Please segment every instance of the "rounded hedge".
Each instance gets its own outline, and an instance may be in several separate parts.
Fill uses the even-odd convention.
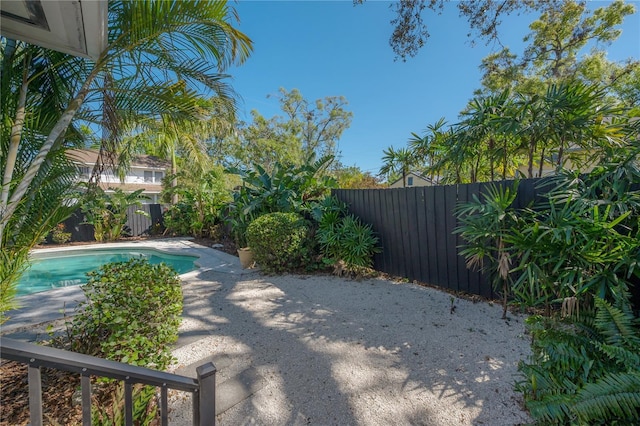
[[[254,255],[254,259],[265,272],[281,272],[296,269],[302,266],[309,245],[308,236],[309,230],[304,218],[295,213],[278,213],[264,214],[251,222],[247,229],[246,235],[248,244]]]

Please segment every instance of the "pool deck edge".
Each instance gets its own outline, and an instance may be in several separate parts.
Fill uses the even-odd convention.
[[[0,335],[18,339],[32,341],[46,334],[46,325],[72,315],[76,306],[85,298],[80,286],[60,288],[18,297],[16,301],[20,308],[6,312],[9,320],[0,326]],[[209,271],[237,275],[242,275],[255,272],[252,270],[242,269],[238,258],[227,253],[194,243],[188,239],[180,238],[168,238],[166,239],[128,241],[77,246],[36,249],[38,252],[73,251],[85,251],[95,249],[127,248],[131,247],[153,249],[171,254],[182,254],[199,257],[195,262],[198,269],[179,275],[184,280],[196,278],[202,272]]]

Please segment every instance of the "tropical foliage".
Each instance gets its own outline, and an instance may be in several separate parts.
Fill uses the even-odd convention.
[[[533,316],[528,321],[533,341],[531,359],[520,367],[524,377],[518,386],[534,419],[543,424],[632,424],[640,411],[640,364],[637,356],[640,342],[640,323],[631,303],[631,288],[640,281],[640,229],[638,221],[640,206],[640,148],[637,141],[624,149],[610,149],[604,161],[587,175],[564,171],[552,178],[541,180],[539,189],[546,193],[540,202],[518,211],[513,204],[515,197],[508,189],[494,188],[478,199],[459,207],[457,211],[461,225],[458,231],[466,242],[462,252],[473,265],[481,259],[488,259],[487,271],[510,285],[513,302],[535,308],[542,308],[546,316]]]
[[[347,213],[347,206],[333,197],[327,197],[322,203],[317,205],[313,212],[318,224],[316,236],[325,263],[335,266],[339,264],[341,269],[346,272],[358,273],[372,266],[374,254],[381,251],[377,246],[378,240],[369,224],[364,224],[355,216]]]
[[[243,248],[246,244],[246,229],[250,222],[263,214],[276,212],[305,214],[310,208],[313,202],[320,200],[327,195],[331,187],[335,186],[335,181],[325,173],[334,158],[330,156],[323,157],[316,161],[313,156],[303,166],[288,165],[277,162],[270,173],[257,163],[250,169],[229,168],[227,172],[239,175],[242,180],[242,186],[233,193],[233,201],[230,205],[227,220],[231,227],[238,246]]]
[[[520,58],[507,48],[486,57],[480,66],[483,72],[482,86],[460,114],[459,120],[449,125],[442,119],[428,126],[422,134],[412,133],[408,148],[390,149],[383,151],[384,175],[394,163],[395,153],[402,153],[403,163],[418,172],[442,183],[464,183],[523,177],[532,178],[550,174],[559,167],[588,171],[612,147],[628,144],[631,138],[620,138],[620,126],[627,126],[638,117],[640,62],[631,60],[618,63],[607,61],[604,47],[614,42],[621,33],[619,26],[626,18],[636,12],[634,5],[618,0],[592,10],[586,2],[567,0],[558,1],[520,2],[510,0],[502,2],[464,2],[459,5],[461,12],[482,35],[492,39],[497,37],[498,16],[522,10],[540,12],[539,18],[529,25],[530,32],[524,39],[526,46]],[[422,25],[420,18],[423,7],[444,6],[444,1],[400,1],[397,8],[405,13],[396,30],[405,36]],[[406,42],[413,45],[417,38],[409,37]],[[403,27],[411,21],[418,27]]]
[[[557,168],[587,170],[609,154],[614,149],[632,144],[636,118],[631,114],[631,110],[611,101],[605,89],[577,81],[549,85],[543,94],[528,94],[506,90],[497,95],[479,95],[470,101],[459,122],[447,128],[443,119],[429,126],[421,136],[414,133],[407,148],[396,149],[392,147],[384,151],[382,174],[394,171],[400,174],[413,169],[445,183],[470,183],[518,177],[540,177]]]
[[[12,286],[22,270],[28,249],[69,213],[65,206],[76,172],[63,153],[68,146],[82,145],[82,133],[76,130],[83,123],[94,129],[102,129],[101,146],[104,159],[116,151],[124,131],[149,122],[148,118],[167,118],[178,122],[201,119],[210,109],[202,101],[204,94],[232,101],[235,95],[225,80],[224,72],[230,65],[242,63],[251,50],[251,41],[234,27],[235,13],[224,1],[206,1],[172,2],[147,0],[143,1],[108,1],[108,45],[96,61],[71,56],[13,40],[1,38],[2,59],[1,100],[2,106],[0,164],[3,170],[0,203],[0,254],[3,260],[0,270],[2,286],[2,311],[12,299]]]
[[[280,105],[281,114],[267,119],[255,110],[251,111],[252,123],[240,123],[235,133],[210,147],[212,157],[219,163],[242,169],[250,168],[257,163],[270,174],[276,163],[300,166],[306,164],[311,156],[318,158],[330,156],[336,158],[340,155],[336,144],[344,131],[349,128],[353,114],[346,109],[348,102],[343,96],[329,96],[313,101],[306,99],[298,89],[287,90],[281,87],[276,96]],[[337,162],[333,162],[332,167],[338,167]]]
[[[518,181],[511,186],[490,186],[480,199],[474,194],[471,202],[458,206],[455,212],[460,224],[455,232],[460,234],[466,243],[460,254],[467,259],[467,267],[475,267],[484,271],[491,281],[495,290],[503,295],[503,320],[506,316],[508,298],[510,294],[513,280],[511,273],[513,251],[510,242],[510,236],[514,229],[518,228],[520,219],[512,206],[517,195]]]
[[[107,193],[99,187],[89,187],[87,193],[83,194],[81,206],[81,209],[85,216],[86,223],[93,225],[95,240],[100,242],[109,241],[117,241],[124,233],[128,215],[129,208],[135,206],[140,207],[145,196],[141,196],[143,189],[138,190],[131,193],[124,193],[121,188],[110,189],[113,193]],[[136,209],[134,214],[146,214],[143,210]]]
[[[640,409],[640,322],[631,312],[628,304],[624,301],[612,304],[596,297],[595,308],[563,320],[558,320],[536,316],[530,317],[527,321],[532,337],[532,355],[530,361],[521,363],[519,368],[525,378],[517,384],[517,389],[524,393],[530,413],[540,424],[611,424],[630,425],[637,422]]]
[[[167,232],[178,235],[190,235],[194,237],[210,237],[214,235],[216,226],[221,221],[221,214],[231,199],[230,195],[224,184],[224,175],[218,167],[205,172],[190,168],[184,168],[177,176],[177,186],[169,187],[164,190],[163,196],[165,200],[176,198],[180,199],[177,203],[173,203],[164,214],[164,222]],[[173,180],[172,175],[167,178]]]

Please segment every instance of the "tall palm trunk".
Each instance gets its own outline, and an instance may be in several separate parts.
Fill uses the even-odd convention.
[[[172,147],[171,152],[172,181],[171,183],[172,189],[172,204],[177,204],[179,200],[178,199],[178,194],[176,193],[176,189],[178,185],[177,178],[177,165],[176,152],[175,147]]]
[[[528,178],[533,178],[533,168],[534,154],[536,146],[536,143],[533,137],[530,141],[528,156],[528,166],[527,170],[528,174]]]
[[[28,76],[31,59],[30,55],[27,55],[24,60],[22,82],[19,93],[15,120],[11,130],[10,141],[7,153],[7,157],[2,184],[2,190],[0,198],[0,213],[4,219],[8,203],[11,183],[15,167],[26,114],[26,98],[28,87]],[[0,247],[2,247],[2,243],[6,221],[0,222]]]
[[[495,143],[493,137],[490,137],[489,142],[489,154],[488,152],[490,163],[490,175],[491,181],[494,181],[494,162],[493,155],[494,147]]]
[[[508,140],[505,136],[504,138],[503,149],[503,168],[502,179],[506,181],[506,177],[508,165],[508,151],[507,153],[508,145]]]
[[[538,177],[542,177],[543,170],[544,164],[544,160],[545,148],[543,147],[541,151],[540,159],[540,163],[539,168]]]
[[[558,153],[558,157],[556,166],[558,167],[562,166],[563,162],[564,148],[564,139],[561,139],[560,147],[559,148]]]
[[[88,93],[91,84],[100,71],[100,67],[96,65],[83,84],[78,93],[68,106],[56,124],[51,131],[38,153],[32,161],[24,176],[7,202],[2,201],[0,205],[0,231],[4,232],[4,228],[11,218],[13,214],[24,197],[29,187],[39,171],[47,156],[58,139],[63,136],[75,114],[79,109]],[[2,246],[2,234],[0,234],[0,249]]]

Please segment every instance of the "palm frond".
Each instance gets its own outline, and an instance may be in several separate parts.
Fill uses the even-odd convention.
[[[590,424],[611,420],[634,422],[638,420],[640,413],[640,372],[636,371],[606,374],[595,382],[586,384],[578,393],[572,411],[580,420]]]

